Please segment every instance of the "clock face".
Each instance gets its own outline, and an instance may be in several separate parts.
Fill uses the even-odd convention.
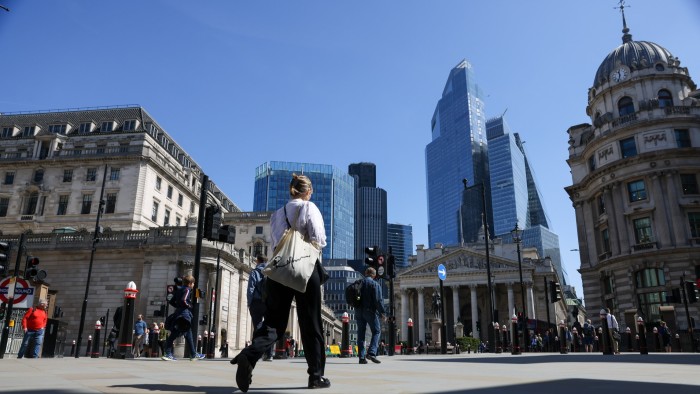
[[[628,73],[626,69],[623,67],[621,67],[613,71],[611,76],[613,81],[618,82],[624,80],[628,77]]]

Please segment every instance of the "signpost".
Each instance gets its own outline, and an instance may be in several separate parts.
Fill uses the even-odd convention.
[[[27,281],[19,277],[6,277],[0,283],[0,301],[7,304],[11,299],[13,305],[18,308],[30,308],[33,304],[35,289]]]
[[[441,322],[441,333],[440,337],[441,347],[441,354],[447,354],[447,346],[446,323],[445,305],[444,290],[443,283],[446,278],[447,274],[446,268],[443,264],[439,264],[437,271],[439,280],[440,290],[440,298],[441,302],[440,306]]]

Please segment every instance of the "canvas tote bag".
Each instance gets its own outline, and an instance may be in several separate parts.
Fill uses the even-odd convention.
[[[319,258],[321,251],[314,247],[311,243],[304,240],[304,236],[291,225],[287,217],[286,204],[284,207],[285,218],[289,227],[285,231],[280,241],[274,251],[271,259],[263,270],[263,274],[276,282],[284,285],[302,293],[305,292],[308,281],[315,269],[316,262]],[[298,221],[294,219],[294,224]]]

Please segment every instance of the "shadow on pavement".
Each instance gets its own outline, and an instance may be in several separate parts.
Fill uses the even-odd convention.
[[[690,365],[700,365],[700,354],[650,354],[646,355],[634,354],[613,355],[569,354],[563,355],[555,354],[547,355],[532,357],[525,356],[521,357],[505,357],[501,358],[493,357],[464,357],[454,358],[450,357],[440,358],[414,360],[424,362],[476,363],[489,364],[513,364],[517,365],[528,364],[551,363],[598,363],[602,362],[629,363],[639,363],[652,364],[656,363],[665,364]],[[406,358],[404,361],[414,361]]]
[[[674,384],[602,380],[576,379],[564,379],[538,383],[524,384],[497,387],[437,392],[433,393],[446,394],[466,393],[473,394],[513,394],[536,393],[553,393],[562,392],[567,394],[616,393],[655,394],[667,392],[682,393],[687,393],[698,392],[698,386]]]

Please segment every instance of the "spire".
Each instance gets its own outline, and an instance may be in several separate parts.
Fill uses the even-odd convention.
[[[627,26],[624,12],[625,4],[625,0],[619,0],[619,6],[613,8],[619,8],[622,15],[623,27],[623,31],[622,29],[623,34],[622,38],[623,44],[632,41],[632,36],[629,32],[629,28]]]

